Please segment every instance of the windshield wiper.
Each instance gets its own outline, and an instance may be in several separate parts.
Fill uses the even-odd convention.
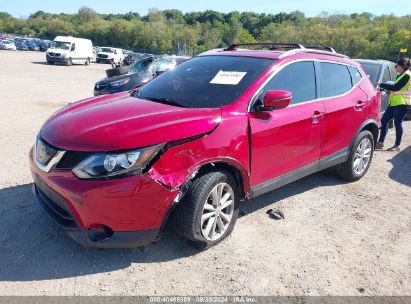
[[[144,99],[145,99],[156,102],[164,104],[176,106],[181,107],[185,107],[176,101],[169,98],[165,98],[149,97],[144,97],[139,94],[138,97]]]

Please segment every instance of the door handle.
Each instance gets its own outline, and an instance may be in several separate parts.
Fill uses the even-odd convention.
[[[313,115],[312,117],[311,115],[311,119],[312,123],[318,123],[320,120],[321,119],[325,116],[325,113],[323,112],[315,111]]]
[[[366,102],[360,101],[358,101],[356,105],[354,107],[356,110],[361,111],[363,108],[364,107],[366,106]]]

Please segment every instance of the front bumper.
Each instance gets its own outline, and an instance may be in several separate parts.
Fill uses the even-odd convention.
[[[99,63],[110,63],[114,61],[113,59],[109,58],[104,58],[96,57],[96,62]]]
[[[50,56],[47,54],[46,55],[46,60],[55,63],[53,62],[62,63],[67,63],[68,59],[69,58],[64,57],[60,57]]]
[[[80,180],[67,170],[56,170],[46,173],[39,169],[33,160],[32,152],[30,155],[30,164],[34,182],[33,191],[46,214],[73,239],[85,247],[108,248],[124,248],[144,246],[157,240],[161,228],[178,193],[176,189],[170,190],[149,177],[147,174],[111,180]],[[103,239],[95,239],[91,226],[99,224],[109,227],[113,233],[108,237]]]

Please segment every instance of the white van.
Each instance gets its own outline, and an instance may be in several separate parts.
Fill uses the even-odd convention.
[[[124,59],[125,55],[123,54],[123,50],[119,48],[107,47],[101,47],[99,52],[97,53],[96,58],[96,63],[104,62],[107,63],[114,63],[119,64]]]
[[[91,60],[93,57],[93,46],[91,40],[87,39],[77,38],[70,36],[57,36],[51,44],[49,48],[46,53],[46,59],[48,64],[54,64],[55,62],[64,63],[67,65],[71,65],[75,63],[79,63],[89,65]]]

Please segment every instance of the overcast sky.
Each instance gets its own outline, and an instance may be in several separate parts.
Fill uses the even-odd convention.
[[[290,12],[298,10],[302,12],[307,16],[316,16],[323,12],[347,14],[355,13],[368,12],[375,15],[392,14],[399,16],[411,15],[411,0],[405,0],[385,1],[379,0],[346,0],[342,1],[328,0],[283,0],[279,1],[255,0],[177,0],[173,1],[169,0],[90,0],[86,1],[74,0],[70,0],[66,1],[62,0],[16,0],[12,1],[0,0],[0,11],[4,11],[9,13],[16,17],[27,17],[31,14],[39,10],[54,13],[72,13],[77,12],[80,7],[85,6],[89,7],[100,13],[125,13],[131,11],[146,15],[150,8],[167,9],[178,9],[184,12],[197,11],[203,11],[208,9],[226,13],[233,11],[248,11],[262,13],[269,13]]]

